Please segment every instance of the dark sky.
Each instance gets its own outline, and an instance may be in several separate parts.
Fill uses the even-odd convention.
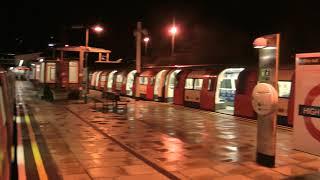
[[[219,37],[222,43],[221,35],[247,38],[247,42],[251,42],[252,38],[262,34],[273,32],[288,32],[290,39],[300,32],[304,35],[296,38],[301,43],[300,48],[309,47],[301,44],[310,44],[309,42],[304,42],[304,39],[312,40],[318,36],[320,12],[319,7],[320,3],[316,1],[279,0],[253,1],[226,0],[216,1],[180,1],[176,0],[148,1],[92,1],[13,1],[0,5],[0,52],[29,52],[38,51],[46,48],[48,43],[52,41],[64,44],[77,45],[84,44],[84,30],[72,30],[70,26],[82,24],[91,25],[98,23],[105,27],[106,31],[101,35],[90,34],[90,45],[109,49],[113,51],[112,55],[116,58],[134,58],[134,44],[133,30],[137,21],[141,20],[150,33],[152,40],[152,52],[156,53],[158,49],[167,47],[170,42],[166,29],[174,16],[181,28],[180,41],[186,43],[191,41],[187,38],[200,39],[193,33],[200,32],[207,34],[213,34],[217,32],[215,37]],[[233,47],[229,46],[232,50],[238,48],[236,43]],[[317,42],[311,42],[312,47],[317,46]],[[315,29],[313,34],[308,33],[310,29]],[[200,40],[198,44],[206,44]],[[179,47],[182,49],[187,47]]]

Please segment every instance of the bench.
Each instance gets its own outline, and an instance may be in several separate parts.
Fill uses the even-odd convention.
[[[119,94],[118,93],[110,92],[105,92],[106,94],[105,96],[107,97],[105,98],[110,100],[115,104],[113,104],[115,109],[118,109],[119,107],[123,107],[121,108],[126,109],[127,107],[127,103],[130,101],[122,101]]]
[[[105,99],[95,98],[97,97],[91,97],[94,102],[94,109],[97,109],[97,104],[100,103],[102,104],[103,111],[108,105],[113,105],[113,102],[109,100]]]
[[[116,93],[112,92],[103,92],[102,95],[102,99],[94,98],[93,99],[95,103],[95,109],[97,103],[102,103],[103,109],[104,110],[110,105],[112,105],[114,109],[118,109],[119,107],[123,107],[121,108],[126,109],[127,107],[127,103],[130,101],[123,101],[120,99],[120,95]]]

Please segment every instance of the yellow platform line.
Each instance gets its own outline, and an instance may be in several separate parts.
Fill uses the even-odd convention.
[[[17,116],[16,118],[17,128],[17,156],[18,174],[18,180],[26,180],[25,160],[24,154],[24,150],[22,138],[21,123],[21,116]]]
[[[24,114],[25,122],[26,122],[29,134],[31,145],[32,150],[33,154],[37,169],[39,177],[40,180],[47,180],[48,178],[46,171],[44,167],[43,161],[41,157],[40,151],[36,141],[35,135],[31,124],[30,118],[26,111],[25,107],[24,106],[24,110],[25,116]]]

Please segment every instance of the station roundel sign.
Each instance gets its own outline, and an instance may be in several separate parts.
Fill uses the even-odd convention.
[[[304,122],[305,124],[307,129],[313,138],[320,142],[320,130],[316,128],[316,126],[312,123],[311,118],[313,117],[310,117],[304,116]],[[308,106],[312,106],[312,104],[316,98],[317,97],[320,95],[320,84],[311,89],[307,95],[304,103]]]

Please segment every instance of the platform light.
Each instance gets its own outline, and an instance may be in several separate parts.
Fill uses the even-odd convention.
[[[257,38],[253,43],[254,48],[259,49],[267,47],[267,39],[263,38]]]
[[[42,57],[40,60],[39,58],[39,62],[43,62],[44,60]]]
[[[66,43],[65,47],[69,47],[68,43],[67,45]]]
[[[145,37],[143,40],[145,41],[143,42],[147,42],[145,43],[149,42],[150,38],[149,37]]]
[[[19,62],[19,66],[22,66],[24,61],[25,60],[20,60]]]
[[[276,49],[276,47],[268,46],[263,49]]]
[[[12,70],[15,68],[13,67],[8,68],[11,70]]]
[[[176,26],[172,26],[169,30],[169,33],[173,35],[174,36],[177,32],[178,30]]]
[[[31,66],[35,66],[34,62],[33,64],[32,62]]]
[[[97,25],[93,27],[93,30],[97,32],[102,32],[104,30],[103,27],[102,27],[98,25]]]

